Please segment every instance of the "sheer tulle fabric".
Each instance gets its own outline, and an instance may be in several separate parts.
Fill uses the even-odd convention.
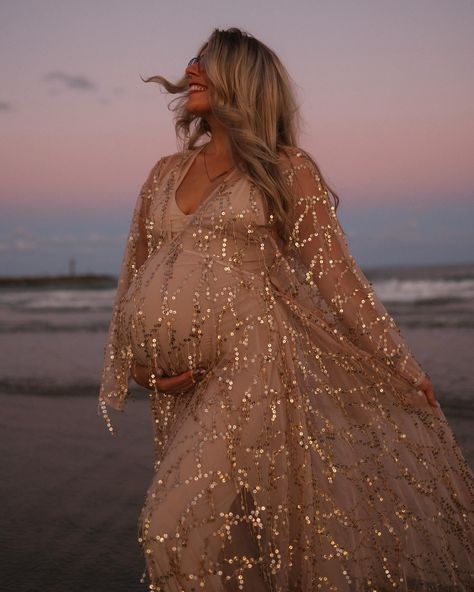
[[[171,375],[199,365],[207,371],[193,389],[181,395],[149,391],[155,436],[155,470],[138,523],[138,540],[143,549],[151,590],[267,591],[474,590],[473,539],[473,477],[440,408],[431,408],[417,387],[425,376],[395,324],[350,253],[346,238],[315,166],[303,150],[288,147],[282,165],[293,196],[289,251],[284,253],[261,195],[246,175],[236,170],[208,192],[193,215],[183,215],[175,201],[175,190],[201,148],[162,158],[153,168],[138,197],[125,250],[105,355],[98,409],[113,432],[106,407],[124,410],[132,359]]]

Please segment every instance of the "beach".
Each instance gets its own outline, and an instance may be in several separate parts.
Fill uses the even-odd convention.
[[[144,566],[140,547],[136,539],[137,521],[147,488],[153,476],[152,429],[148,398],[143,392],[128,401],[124,413],[110,411],[116,435],[109,434],[101,417],[96,416],[96,392],[89,392],[90,396],[46,395],[39,396],[13,393],[0,393],[2,413],[0,421],[2,470],[1,585],[2,590],[14,592],[56,592],[89,590],[93,592],[143,592],[147,587],[139,582]],[[474,462],[474,443],[472,437],[474,412],[466,413],[466,408],[446,407],[445,412],[472,467]]]
[[[21,290],[0,292],[0,453],[2,458],[0,589],[9,592],[84,592],[145,592],[148,584],[140,583],[144,562],[137,540],[137,521],[153,472],[153,438],[149,400],[144,389],[134,387],[123,412],[109,411],[116,434],[112,436],[97,411],[97,395],[113,289],[78,290],[67,293],[62,290]],[[428,286],[431,292],[428,300],[406,301],[407,292],[415,290],[411,279],[401,285],[393,282],[393,274],[378,284],[400,327],[415,356],[432,378],[436,394],[468,461],[474,465],[474,443],[471,435],[474,427],[472,353],[474,342],[473,296],[463,287],[464,297],[433,296],[433,291],[440,288],[438,279]]]
[[[147,398],[129,401],[126,415],[116,412],[113,416],[118,435],[109,435],[101,418],[96,415],[96,397],[42,396],[9,393],[0,395],[2,476],[1,499],[2,506],[0,587],[2,591],[21,592],[85,591],[98,592],[124,591],[133,592],[147,589],[139,581],[144,565],[136,537],[137,517],[152,475],[152,431]]]

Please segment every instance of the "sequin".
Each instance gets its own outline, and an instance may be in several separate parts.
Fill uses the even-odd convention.
[[[426,375],[350,252],[348,242],[314,164],[301,149],[287,148],[281,165],[292,193],[290,250],[284,254],[259,190],[246,175],[235,169],[188,216],[178,209],[174,192],[201,148],[163,157],[152,169],[138,196],[126,245],[106,348],[98,411],[114,434],[107,407],[124,410],[132,358],[171,374],[198,367],[206,370],[203,379],[181,396],[149,390],[155,434],[154,474],[138,522],[138,542],[143,550],[150,591],[299,591],[474,590],[473,541],[473,477],[440,408],[431,408],[418,387]]]

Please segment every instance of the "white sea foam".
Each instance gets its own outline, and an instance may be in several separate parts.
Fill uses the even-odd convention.
[[[428,301],[434,301],[438,300],[443,301],[447,299],[460,300],[467,300],[474,299],[474,279],[454,280],[432,279],[412,280],[392,278],[384,280],[380,279],[373,282],[373,288],[381,300],[385,302],[402,303]]]
[[[29,289],[0,290],[0,308],[12,308],[19,310],[44,312],[65,311],[76,312],[80,310],[89,311],[103,311],[110,310],[114,301],[115,289]],[[457,280],[449,279],[420,279],[422,280],[390,278],[384,279],[380,278],[372,282],[373,288],[380,299],[385,303],[413,303],[425,301],[470,300],[474,299],[474,279]]]

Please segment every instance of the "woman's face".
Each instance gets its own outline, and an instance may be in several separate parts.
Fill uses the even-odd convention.
[[[208,95],[208,89],[210,84],[206,76],[205,69],[205,49],[198,56],[197,61],[187,66],[185,72],[189,79],[188,101],[184,104],[188,112],[204,117],[211,112]]]

